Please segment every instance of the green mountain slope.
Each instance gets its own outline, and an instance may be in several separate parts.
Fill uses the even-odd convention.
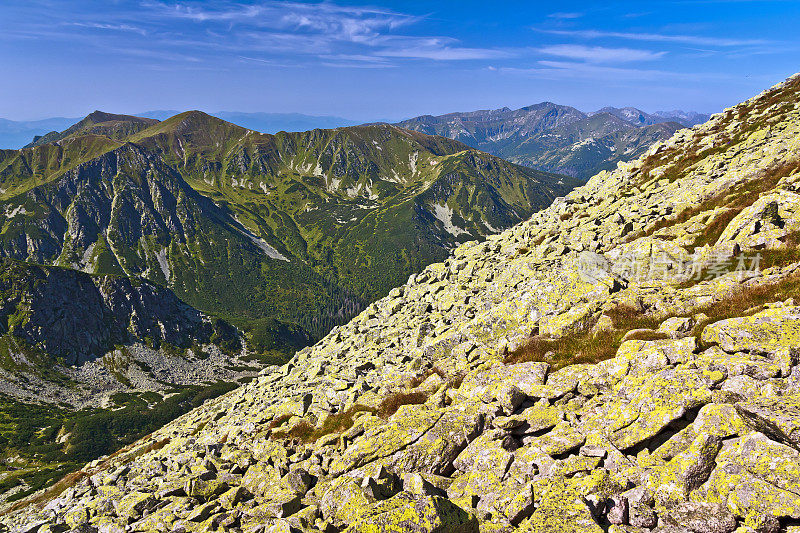
[[[199,112],[186,112],[160,122],[96,112],[60,135],[59,141],[16,151],[0,151],[0,212],[5,214],[0,232],[0,256],[69,267],[92,273],[140,276],[173,289],[181,299],[201,310],[227,318],[256,336],[267,336],[276,321],[298,324],[318,337],[428,264],[443,259],[456,244],[494,233],[521,221],[573,187],[577,180],[522,168],[451,140],[384,125],[262,135]]]

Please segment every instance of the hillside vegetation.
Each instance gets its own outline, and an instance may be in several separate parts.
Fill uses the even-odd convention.
[[[572,188],[575,180],[519,167],[451,140],[382,125],[263,135],[198,112],[181,113],[162,122],[96,112],[66,131],[20,151],[0,151],[0,212],[6,213],[0,231],[0,255],[37,263],[64,266],[96,274],[139,276],[170,288],[189,305],[228,320],[258,339],[276,335],[272,328],[299,326],[318,338],[432,262],[444,259],[452,248],[465,241],[493,234],[526,218]]]

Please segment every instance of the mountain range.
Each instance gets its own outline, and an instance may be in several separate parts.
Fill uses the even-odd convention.
[[[666,139],[681,127],[689,127],[706,120],[708,115],[678,111],[649,114],[633,107],[619,108],[607,107],[591,113],[584,113],[572,107],[545,102],[515,110],[507,108],[432,116],[426,115],[406,120],[395,124],[401,127],[425,133],[445,136],[516,163],[546,171],[566,174],[586,180],[601,170],[612,170],[619,161],[628,161],[636,158],[655,142]]]
[[[524,219],[576,185],[576,180],[514,165],[451,140],[381,125],[265,135],[195,111],[161,120],[96,112],[61,132],[46,135],[25,149],[0,151],[0,210],[5,216],[0,235],[0,257],[75,269],[96,275],[141,277],[171,289],[186,303],[209,314],[226,319],[247,331],[252,341],[273,336],[276,322],[300,326],[313,337],[320,337],[426,265],[444,257],[456,244],[495,233]]]
[[[800,519],[800,248],[800,74],[691,128],[681,130],[632,161],[602,172],[521,223],[483,240],[462,243],[440,263],[432,263],[312,346],[301,349],[284,365],[267,368],[246,385],[207,402],[109,456],[86,462],[57,483],[48,471],[38,493],[19,456],[10,452],[0,466],[5,493],[22,499],[0,519],[11,531],[198,531],[338,533],[624,533],[795,533]],[[92,429],[102,445],[118,426],[49,420],[30,409],[39,426],[25,434],[38,457],[46,457],[64,438],[64,453],[75,463],[88,455],[86,434]],[[169,122],[144,128],[139,134],[174,128]],[[19,440],[6,422],[0,428],[3,438]]]
[[[333,116],[316,116],[297,113],[273,113],[218,111],[210,114],[216,117],[249,129],[263,133],[276,133],[280,131],[305,131],[315,129],[326,129],[358,125],[359,121]],[[31,144],[34,137],[40,137],[63,131],[81,118],[52,118],[36,121],[12,121],[0,118],[0,147],[16,149]],[[586,117],[602,113],[608,113],[634,126],[645,126],[669,122],[674,122],[686,127],[705,121],[708,115],[693,112],[673,111],[665,112],[661,111],[650,114],[632,107],[622,108],[607,107],[593,113],[585,113]],[[133,114],[139,117],[164,120],[181,112],[174,110],[152,110]],[[489,144],[483,147],[477,145],[478,139],[471,141],[468,137],[458,139],[466,144],[492,152],[493,147]],[[430,121],[430,116],[426,116],[401,122],[407,127],[422,118],[424,123]],[[512,123],[519,118],[510,115],[512,120],[504,128],[515,128]],[[466,113],[457,113],[436,118],[452,117],[456,115],[471,115]],[[505,108],[491,113],[507,113],[511,110]],[[418,130],[428,133],[435,133],[434,129],[428,131]],[[586,178],[590,176],[583,172],[581,176]]]
[[[259,133],[198,111],[185,112],[162,120],[96,111],[62,131],[46,134],[20,150],[0,150],[0,377],[0,414],[7,423],[0,431],[0,451],[18,454],[15,479],[24,479],[25,490],[5,496],[13,500],[74,469],[77,463],[118,449],[209,398],[255,378],[264,365],[278,363],[351,318],[430,263],[444,259],[458,244],[492,235],[523,220],[579,184],[574,178],[541,172],[513,164],[450,139],[422,134],[383,124],[270,135]],[[67,435],[31,436],[37,431],[57,424]]]

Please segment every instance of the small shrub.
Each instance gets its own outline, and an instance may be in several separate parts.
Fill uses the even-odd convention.
[[[597,332],[587,331],[554,339],[547,339],[536,335],[518,349],[509,353],[504,360],[508,364],[533,361],[550,363],[555,370],[571,364],[584,363],[596,363],[614,357],[622,341],[622,337],[629,331],[635,329],[653,329],[664,319],[647,315],[635,307],[623,304],[605,312],[612,320],[615,329]]]
[[[269,424],[269,429],[275,429],[279,427],[290,420],[293,415],[289,414],[284,414],[272,420]]]
[[[669,339],[671,337],[669,335],[664,333],[652,330],[643,330],[639,331],[635,331],[627,336],[626,340],[633,340],[652,341]]]

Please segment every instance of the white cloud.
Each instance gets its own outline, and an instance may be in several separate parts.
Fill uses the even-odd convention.
[[[85,28],[106,30],[113,31],[130,32],[137,33],[141,35],[146,35],[147,33],[145,29],[135,26],[127,24],[112,24],[88,22],[72,22],[65,25]]]
[[[565,44],[561,45],[552,45],[539,48],[538,51],[544,54],[586,61],[590,63],[618,63],[655,60],[660,58],[667,53],[662,51],[657,52],[646,50],[623,48],[590,47],[581,45]]]
[[[356,42],[363,42],[376,36],[383,30],[393,30],[419,21],[420,17],[380,9],[343,6],[331,3],[307,4],[295,2],[278,2],[272,1],[252,5],[224,4],[221,8],[213,9],[182,4],[151,3],[145,4],[158,15],[169,18],[185,19],[198,23],[216,24],[223,23],[232,29],[231,24],[246,27],[288,31],[298,31],[325,35],[334,40]]]
[[[439,38],[415,38],[388,39],[383,41],[384,49],[376,50],[374,54],[383,57],[410,58],[440,60],[462,60],[495,59],[513,56],[513,51],[500,49],[477,48],[461,47],[455,39]]]
[[[592,30],[537,30],[542,32],[555,35],[568,36],[590,39],[605,38],[615,38],[639,41],[662,42],[670,42],[706,46],[746,46],[767,44],[771,41],[759,39],[743,39],[711,37],[688,35],[646,33],[613,32]]]

